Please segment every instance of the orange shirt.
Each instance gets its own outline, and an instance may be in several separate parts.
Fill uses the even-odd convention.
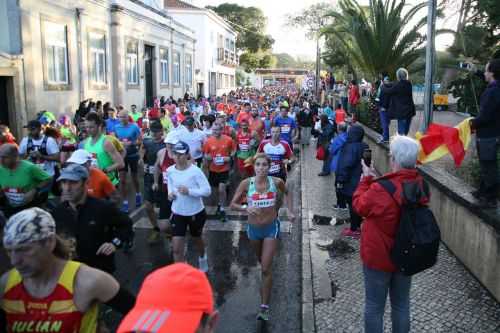
[[[205,142],[203,146],[203,153],[211,156],[212,160],[210,161],[209,170],[213,172],[224,172],[229,171],[230,167],[230,162],[224,162],[223,159],[225,157],[230,157],[232,153],[236,150],[236,143],[230,137],[222,134],[218,140],[215,136],[210,136]]]
[[[104,172],[96,168],[91,167],[89,171],[88,191],[88,195],[100,199],[105,199],[109,197],[115,190],[113,183],[112,183]]]
[[[247,120],[245,121],[250,122],[251,114],[245,111],[241,111],[238,115],[237,119],[237,123],[240,124],[243,120]]]
[[[251,120],[249,126],[250,129],[253,133],[254,131],[257,133],[259,140],[262,140],[264,137],[264,124],[262,120],[257,117],[258,118],[251,118]]]
[[[342,109],[339,109],[335,110],[335,120],[336,124],[338,124],[345,121],[345,117],[346,115],[344,110]]]

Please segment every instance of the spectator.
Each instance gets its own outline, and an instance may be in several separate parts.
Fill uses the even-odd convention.
[[[387,294],[390,293],[393,332],[405,333],[410,331],[410,297],[411,277],[398,272],[390,257],[390,251],[393,246],[399,225],[400,207],[402,200],[403,183],[412,182],[423,186],[423,180],[416,168],[417,157],[419,149],[418,143],[414,140],[405,136],[395,136],[390,143],[391,171],[383,177],[392,182],[396,188],[396,194],[393,198],[381,185],[374,180],[375,174],[373,169],[363,163],[362,167],[363,171],[360,183],[353,196],[354,209],[365,218],[361,242],[361,257],[363,265],[365,288],[365,332],[376,333],[384,333],[383,318]],[[428,197],[423,197],[419,203],[425,204],[429,201]]]
[[[347,140],[347,125],[344,121],[338,124],[338,135],[334,139],[333,138],[329,147],[329,153],[331,157],[330,171],[336,174],[337,172],[338,163],[340,152]],[[340,189],[336,187],[336,196],[337,200],[336,209],[347,209],[347,204],[340,193]],[[347,215],[346,213],[342,215]]]
[[[383,85],[382,93],[390,99],[389,106],[387,110],[387,115],[388,119],[397,119],[398,127],[398,135],[406,135],[409,133],[412,117],[415,116],[415,107],[413,99],[412,85],[409,79],[408,71],[403,68],[399,68],[396,72],[397,82],[391,87]]]
[[[360,100],[360,96],[359,87],[356,80],[352,80],[349,89],[348,95],[349,111],[350,113],[353,117],[355,121],[359,121],[359,113],[357,110],[357,105],[359,104]]]
[[[385,72],[383,75],[383,79],[378,90],[378,104],[379,108],[380,122],[382,130],[382,136],[378,143],[389,143],[389,130],[390,120],[387,115],[388,111],[387,111],[390,105],[390,96],[384,90],[384,88],[391,88],[392,86],[388,76]]]
[[[486,66],[484,77],[488,85],[486,89],[481,96],[479,115],[471,120],[471,125],[472,129],[476,130],[476,143],[478,154],[480,169],[480,176],[481,180],[479,190],[472,192],[473,196],[480,200],[480,205],[486,208],[493,208],[497,206],[498,178],[499,173],[497,157],[500,143],[500,59],[493,59]]]
[[[358,185],[362,171],[361,162],[364,152],[368,147],[367,143],[362,142],[364,135],[364,131],[362,127],[358,125],[353,125],[348,129],[346,141],[340,152],[336,173],[335,185],[341,200],[345,202],[349,207],[350,217],[351,223],[350,227],[343,230],[342,235],[358,239],[360,236],[360,230],[361,218],[353,208],[352,200],[354,191]]]
[[[331,124],[327,115],[325,114],[320,115],[321,129],[319,130],[318,143],[318,147],[322,146],[325,152],[325,158],[324,156],[322,171],[317,176],[326,176],[330,175],[330,168],[331,156],[328,149],[330,142],[333,137],[335,133],[335,127]]]
[[[313,127],[314,123],[314,118],[309,106],[309,102],[303,102],[303,106],[298,115],[297,120],[298,125],[300,130],[300,139],[302,145],[309,145],[311,137],[311,131]]]
[[[337,104],[337,107],[335,111],[335,123],[338,124],[342,123],[346,121],[346,113],[341,104]]]
[[[10,131],[9,127],[5,125],[0,125],[0,146],[7,143],[11,144],[15,144],[17,146],[15,137],[13,135]]]
[[[138,294],[135,306],[125,317],[118,328],[118,333],[134,333],[139,332],[143,333],[164,332],[189,333],[214,333],[219,315],[214,308],[212,291],[209,281],[204,273],[184,263],[177,263],[156,270],[146,277]]]

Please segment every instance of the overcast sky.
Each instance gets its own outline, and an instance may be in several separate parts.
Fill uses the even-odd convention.
[[[315,42],[306,39],[304,30],[291,28],[285,25],[286,19],[286,15],[290,13],[295,13],[316,3],[325,2],[320,0],[192,0],[192,4],[203,7],[207,5],[218,5],[225,2],[234,3],[244,6],[252,6],[260,8],[268,18],[267,33],[271,35],[275,40],[273,47],[273,53],[288,53],[296,57],[299,56],[314,59],[315,55]],[[452,43],[453,39],[448,35],[443,35],[436,38],[436,49],[443,50]],[[446,26],[452,29],[455,25],[454,22],[448,18]],[[423,17],[427,15],[426,8],[419,13]],[[368,0],[359,0],[363,4],[368,4]],[[444,26],[444,22],[438,22],[439,27]],[[410,0],[411,3],[420,2],[417,0]]]

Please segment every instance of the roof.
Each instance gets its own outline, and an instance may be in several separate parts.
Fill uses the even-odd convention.
[[[167,10],[169,9],[167,8],[174,8],[193,9],[202,9],[186,2],[184,2],[180,0],[164,0],[164,3]]]

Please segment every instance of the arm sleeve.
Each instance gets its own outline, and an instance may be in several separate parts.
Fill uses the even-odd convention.
[[[167,170],[167,186],[168,194],[170,194],[174,193],[174,188],[173,184],[172,172]],[[166,154],[168,153],[166,152],[165,152]]]
[[[370,200],[370,186],[374,177],[368,176],[370,177],[363,177],[353,195],[353,207],[358,214],[364,217],[368,216],[369,207],[370,209],[370,204],[372,200]]]
[[[130,241],[133,236],[132,221],[128,215],[122,212],[113,204],[109,203],[108,207],[106,207],[106,212],[105,216],[106,218],[107,224],[111,226],[112,234],[110,241],[116,237],[122,241]]]
[[[383,93],[387,95],[393,95],[399,92],[400,88],[399,89],[400,85],[401,84],[397,83],[392,86],[393,87],[388,87],[384,85],[382,89]]]
[[[495,110],[500,107],[500,98],[495,98],[495,95],[491,93],[484,94],[484,100],[481,101],[481,105],[479,114],[476,118],[472,119],[472,128],[480,128],[490,124],[494,122]]]
[[[211,188],[208,181],[206,177],[203,173],[199,168],[197,168],[194,174],[195,180],[198,185],[198,188],[190,188],[189,191],[189,195],[193,197],[206,197],[210,196],[211,192]]]
[[[52,177],[50,175],[40,168],[34,165],[31,165],[30,168],[31,174],[37,183],[40,183],[48,180]]]

